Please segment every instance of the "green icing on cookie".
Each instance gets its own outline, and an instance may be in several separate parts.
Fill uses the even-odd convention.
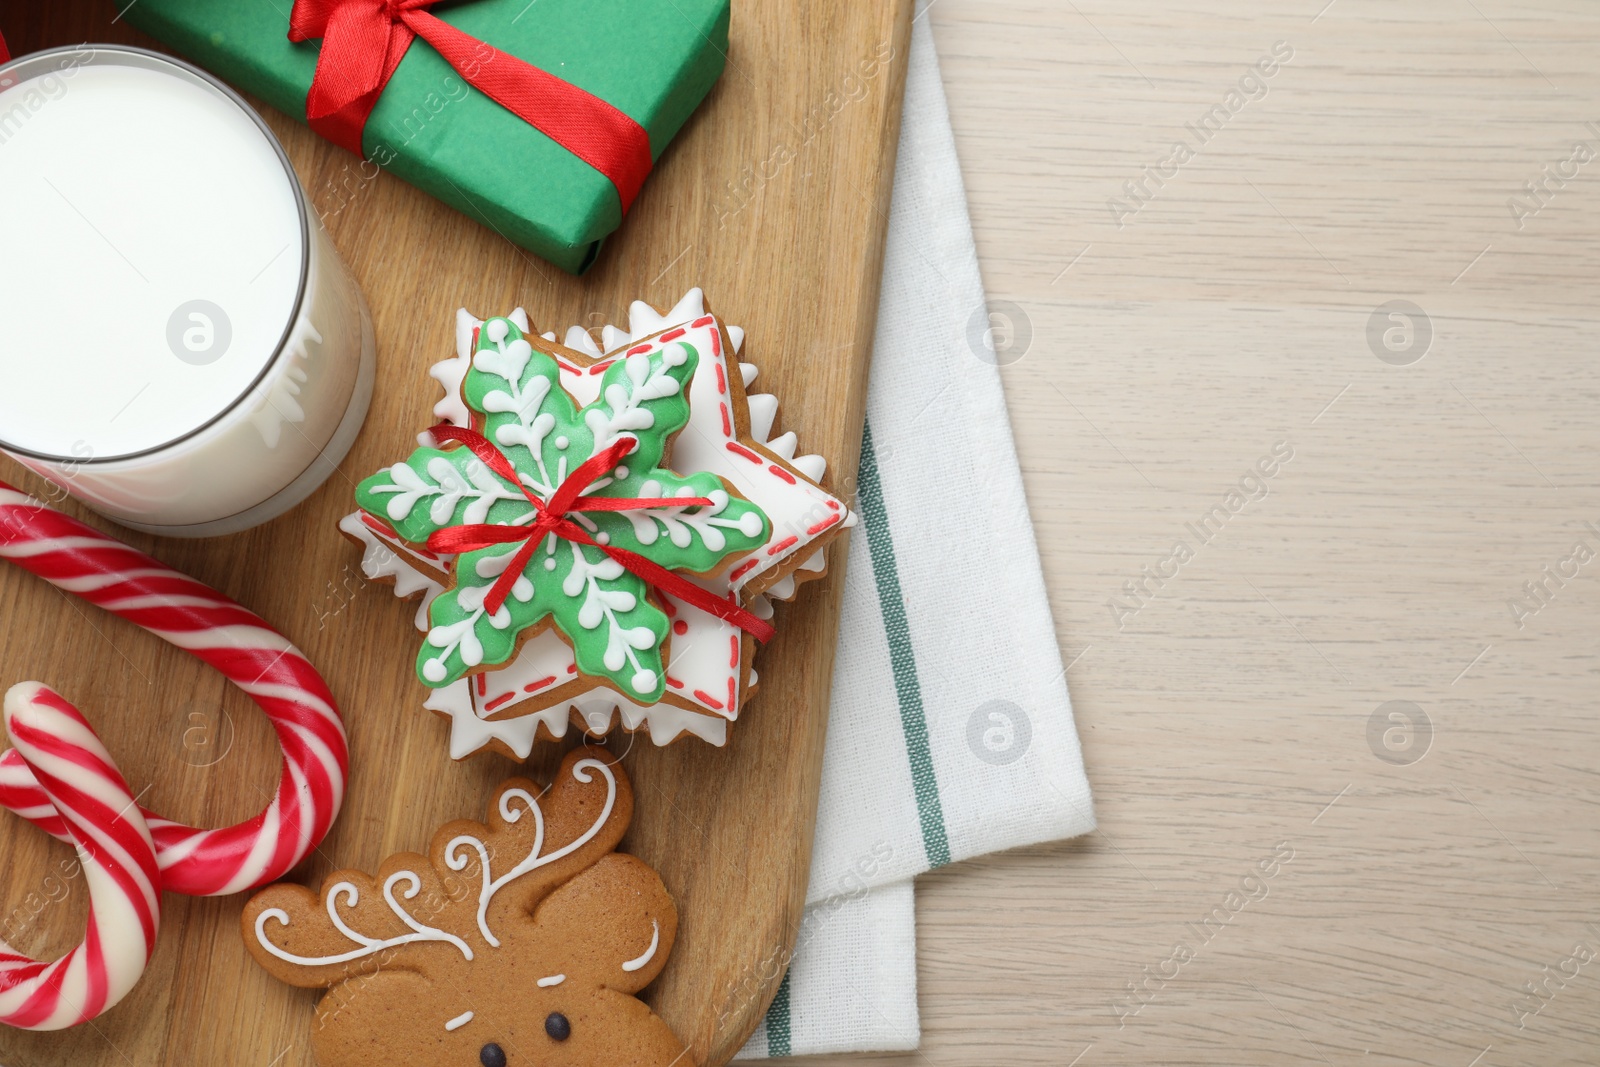
[[[559,368],[550,356],[532,347],[513,323],[502,318],[485,322],[461,392],[468,407],[482,418],[482,434],[505,454],[525,486],[545,501],[581,463],[625,437],[636,443],[615,470],[586,487],[583,495],[659,499],[662,506],[639,510],[571,513],[596,541],[638,553],[670,570],[707,574],[730,556],[763,545],[770,531],[768,519],[756,505],[731,494],[720,478],[704,471],[683,476],[659,465],[670,440],[689,420],[688,386],[700,358],[694,346],[681,341],[618,359],[604,374],[599,399],[580,410],[561,385]],[[637,703],[654,703],[665,690],[662,646],[670,621],[646,596],[650,585],[599,550],[549,535],[532,555],[498,613],[489,614],[484,600],[521,545],[513,543],[463,553],[455,563],[456,587],[438,596],[430,606],[430,628],[417,659],[418,677],[431,688],[449,685],[477,666],[507,662],[523,631],[549,620],[571,642],[580,671],[609,680]],[[463,446],[450,449],[423,448],[357,486],[358,506],[387,522],[408,542],[423,544],[434,531],[467,524],[530,525],[537,514],[519,488],[497,474]],[[711,506],[673,506],[673,498],[711,499]]]

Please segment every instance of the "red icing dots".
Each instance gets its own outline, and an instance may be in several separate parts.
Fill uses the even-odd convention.
[[[841,520],[840,514],[835,514],[807,529],[807,535],[813,536],[830,527]]]

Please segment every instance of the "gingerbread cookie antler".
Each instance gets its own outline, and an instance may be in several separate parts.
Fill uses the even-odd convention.
[[[585,748],[568,754],[547,792],[525,779],[510,779],[496,790],[486,824],[463,820],[446,824],[433,837],[428,857],[405,852],[385,859],[375,876],[353,871],[335,872],[316,893],[287,883],[260,892],[245,907],[242,931],[251,954],[273,975],[292,985],[331,989],[319,1004],[312,1042],[321,1067],[363,1067],[374,1062],[441,1066],[563,1062],[584,1063],[690,1064],[682,1042],[635,996],[662,970],[675,939],[678,914],[657,873],[637,858],[613,852],[632,816],[632,789],[614,757],[603,749]]]

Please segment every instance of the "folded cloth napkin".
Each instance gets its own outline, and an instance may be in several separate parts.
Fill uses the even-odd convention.
[[[994,851],[1082,834],[1094,829],[1092,804],[1009,424],[944,93],[927,18],[920,12],[914,24],[856,501],[862,523],[851,539],[807,910],[792,959],[764,963],[768,979],[788,963],[788,972],[763,1023],[736,1058],[911,1049],[918,1044],[912,877],[931,868]]]

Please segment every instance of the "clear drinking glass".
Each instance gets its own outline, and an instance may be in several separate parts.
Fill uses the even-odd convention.
[[[303,189],[274,134],[237,94],[188,63],[124,46],[86,45],[34,53],[0,67],[0,358],[0,447],[60,489],[127,527],[172,535],[205,536],[241,531],[285,512],[318,488],[344,457],[364,420],[372,392],[375,358],[371,319],[361,292],[308,206]]]

